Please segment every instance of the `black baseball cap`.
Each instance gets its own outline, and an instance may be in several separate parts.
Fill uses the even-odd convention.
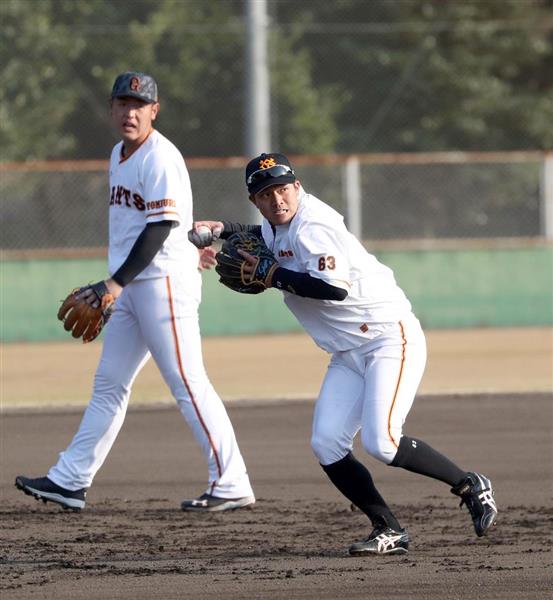
[[[297,178],[288,159],[285,155],[277,153],[264,153],[252,159],[246,167],[246,171],[245,175],[247,188],[250,194],[253,195],[268,187],[275,185],[281,185],[295,182]]]
[[[123,97],[131,97],[139,99],[147,103],[154,103],[158,101],[158,91],[156,83],[152,76],[139,72],[126,72],[117,76],[113,86],[111,96],[112,98]]]

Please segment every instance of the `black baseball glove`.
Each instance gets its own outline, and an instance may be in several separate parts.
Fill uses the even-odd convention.
[[[247,294],[259,294],[267,289],[267,284],[278,264],[274,256],[264,243],[263,239],[247,232],[238,232],[233,234],[224,242],[220,251],[216,255],[217,265],[215,269],[220,277],[219,281],[224,285],[237,292]],[[248,263],[238,252],[238,248],[257,258],[257,263],[251,275],[244,273],[244,266]]]

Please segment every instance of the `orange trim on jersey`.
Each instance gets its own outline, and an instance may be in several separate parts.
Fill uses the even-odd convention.
[[[178,365],[180,374],[190,397],[192,405],[195,411],[199,421],[207,437],[214,454],[215,459],[219,476],[221,478],[222,471],[220,462],[217,451],[210,433],[200,412],[185,375],[182,363],[181,353],[176,328],[174,309],[169,276],[167,276],[166,280],[171,318],[171,324],[173,333]],[[211,489],[213,490],[215,483],[214,481]]]
[[[392,413],[396,402],[401,381],[404,368],[405,358],[405,352],[407,341],[405,335],[404,327],[402,322],[400,320],[399,324],[401,332],[402,340],[402,351],[401,364],[395,391],[392,403],[389,411],[387,428],[388,426],[388,435],[394,446],[398,449],[398,444],[394,439],[391,432],[391,425]]]
[[[122,156],[122,151],[124,147],[124,142],[121,147],[121,151],[119,163],[120,164],[124,162],[132,156],[147,140],[153,132],[154,130],[155,129],[151,128],[144,140],[129,154],[125,156]]]
[[[146,218],[150,218],[150,217],[168,214],[180,216],[178,215],[180,214],[176,211],[159,211],[161,212],[151,213],[146,215]]]

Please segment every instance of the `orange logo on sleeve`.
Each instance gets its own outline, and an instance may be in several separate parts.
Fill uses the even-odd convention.
[[[140,88],[140,82],[139,78],[135,77],[132,77],[130,83],[130,89],[133,91],[138,92]]]

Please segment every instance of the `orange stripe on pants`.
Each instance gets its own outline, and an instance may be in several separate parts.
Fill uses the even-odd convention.
[[[170,279],[167,275],[166,279],[169,301],[170,305],[171,321],[179,371],[191,400],[192,405],[196,413],[198,419],[208,439],[214,455],[217,467],[217,471],[220,478],[222,472],[219,457],[210,433],[201,415],[198,407],[183,370],[181,354],[176,328],[176,324],[170,283]],[[214,481],[212,488],[217,484]]]
[[[394,439],[391,432],[391,427],[392,413],[395,406],[403,373],[405,361],[405,352],[407,341],[405,335],[404,327],[402,322],[400,320],[399,325],[401,330],[402,340],[402,351],[401,364],[393,399],[388,416],[388,421],[387,425],[389,438],[392,442],[395,447],[398,448],[398,444]]]

